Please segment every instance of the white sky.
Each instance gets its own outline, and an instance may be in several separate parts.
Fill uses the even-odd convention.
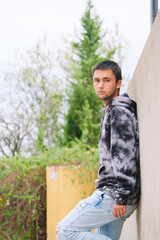
[[[86,0],[0,0],[0,62],[2,67],[4,62],[14,61],[15,52],[19,49],[24,50],[29,48],[35,44],[40,36],[46,35],[49,41],[53,43],[54,48],[63,48],[61,40],[62,36],[65,36],[74,34],[75,27],[79,27],[81,18],[84,13],[86,5]],[[93,0],[97,13],[103,21],[103,25],[104,29],[111,28],[117,23],[118,23],[121,35],[130,43],[130,50],[124,67],[124,71],[131,76],[135,68],[150,31],[150,0]]]

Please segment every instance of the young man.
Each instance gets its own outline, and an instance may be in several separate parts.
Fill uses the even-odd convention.
[[[136,115],[136,103],[125,94],[119,97],[119,91],[121,84],[121,70],[117,63],[110,61],[104,61],[97,64],[93,69],[93,79],[95,91],[97,95],[104,103],[104,110],[101,124],[101,128],[99,142],[99,147],[100,163],[98,180],[96,180],[96,190],[93,195],[79,202],[76,206],[59,224],[59,232],[57,235],[57,240],[119,240],[124,221],[132,214],[137,207],[140,193],[139,160],[139,142],[138,125]],[[96,228],[96,233],[90,231]]]

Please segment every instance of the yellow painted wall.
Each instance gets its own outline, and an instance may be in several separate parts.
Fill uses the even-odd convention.
[[[95,187],[94,180],[97,178],[96,173],[92,174],[92,178],[91,182],[86,183],[86,176],[87,175],[83,176],[84,170],[80,169],[77,167],[75,168],[63,166],[50,166],[46,168],[47,198],[47,240],[56,240],[56,236],[55,229],[58,221],[62,220],[63,217],[82,199],[88,196],[94,191]],[[89,172],[88,176],[91,174]]]

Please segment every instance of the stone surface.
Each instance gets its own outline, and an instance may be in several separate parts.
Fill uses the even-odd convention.
[[[136,213],[126,222],[122,233],[121,240],[160,240],[160,234],[159,219],[160,211],[160,12],[157,16],[148,39],[144,48],[136,69],[128,88],[128,92],[131,98],[137,102],[137,106],[140,137],[140,155],[141,177],[141,199],[139,207]]]

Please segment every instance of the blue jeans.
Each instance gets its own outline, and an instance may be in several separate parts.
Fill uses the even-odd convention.
[[[59,232],[57,235],[57,240],[118,240],[120,236],[124,221],[133,213],[137,206],[138,205],[127,205],[127,213],[123,217],[119,218],[115,218],[113,214],[114,199],[111,197],[103,193],[102,191],[97,190],[89,197],[79,202],[75,207],[59,224]],[[90,231],[93,229],[96,229],[96,233]]]

